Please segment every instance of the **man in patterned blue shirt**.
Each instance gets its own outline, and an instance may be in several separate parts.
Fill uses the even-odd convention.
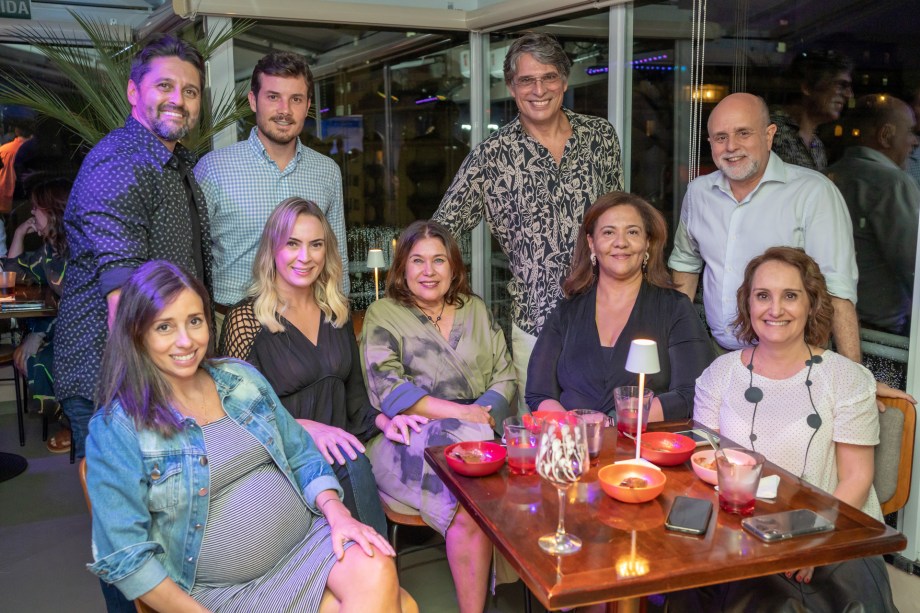
[[[300,197],[315,202],[325,214],[337,238],[342,259],[344,292],[349,292],[348,266],[341,172],[333,160],[304,146],[299,139],[310,106],[313,76],[303,57],[295,53],[273,52],[260,59],[253,71],[249,96],[250,105],[256,116],[256,124],[247,140],[210,153],[199,162],[194,171],[207,200],[211,223],[212,248],[214,260],[213,284],[215,303],[228,307],[242,300],[250,283],[255,252],[267,219],[278,204],[289,197]]]

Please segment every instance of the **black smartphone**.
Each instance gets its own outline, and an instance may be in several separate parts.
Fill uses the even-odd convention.
[[[835,526],[832,522],[812,511],[807,509],[797,509],[793,510],[746,518],[741,521],[742,527],[766,542],[772,542],[784,540],[798,536],[833,530]]]
[[[679,496],[675,498],[665,524],[667,529],[688,534],[699,535],[705,534],[709,524],[713,506],[711,501],[702,499],[683,496]]]

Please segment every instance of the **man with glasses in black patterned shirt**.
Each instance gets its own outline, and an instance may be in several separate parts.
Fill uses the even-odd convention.
[[[586,209],[601,195],[624,188],[620,148],[614,128],[606,119],[578,114],[562,107],[563,97],[567,90],[571,61],[558,41],[547,34],[526,33],[510,46],[504,61],[504,79],[520,115],[479,144],[466,158],[433,217],[457,233],[473,229],[484,216],[493,235],[509,259],[512,278],[508,289],[513,301],[512,352],[519,384],[519,411],[526,411],[523,401],[529,357],[544,321],[562,298],[561,283],[569,271],[577,234]]]

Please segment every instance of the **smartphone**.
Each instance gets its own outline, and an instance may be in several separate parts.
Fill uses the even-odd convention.
[[[823,532],[833,530],[835,526],[832,522],[811,510],[805,509],[793,510],[746,518],[741,521],[742,527],[766,542],[776,542],[799,536]]]
[[[694,430],[680,431],[676,433],[691,438],[695,442],[697,447],[710,444],[709,440],[704,435],[702,430],[696,429],[692,429]],[[721,442],[719,436],[713,433],[708,434],[717,443]]]
[[[667,529],[688,534],[699,535],[705,534],[708,528],[713,506],[711,501],[702,499],[683,496],[679,496],[675,498],[665,524]]]

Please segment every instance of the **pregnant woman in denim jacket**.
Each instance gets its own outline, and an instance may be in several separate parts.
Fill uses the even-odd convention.
[[[295,422],[262,376],[244,362],[206,359],[210,352],[210,311],[206,292],[200,283],[169,262],[152,262],[141,266],[124,288],[103,364],[102,409],[92,418],[87,446],[87,484],[93,511],[93,563],[89,569],[132,599],[139,598],[159,611],[337,611],[341,609],[369,611],[418,611],[410,597],[399,589],[390,546],[375,530],[353,519],[341,501],[342,489],[306,431]]]

